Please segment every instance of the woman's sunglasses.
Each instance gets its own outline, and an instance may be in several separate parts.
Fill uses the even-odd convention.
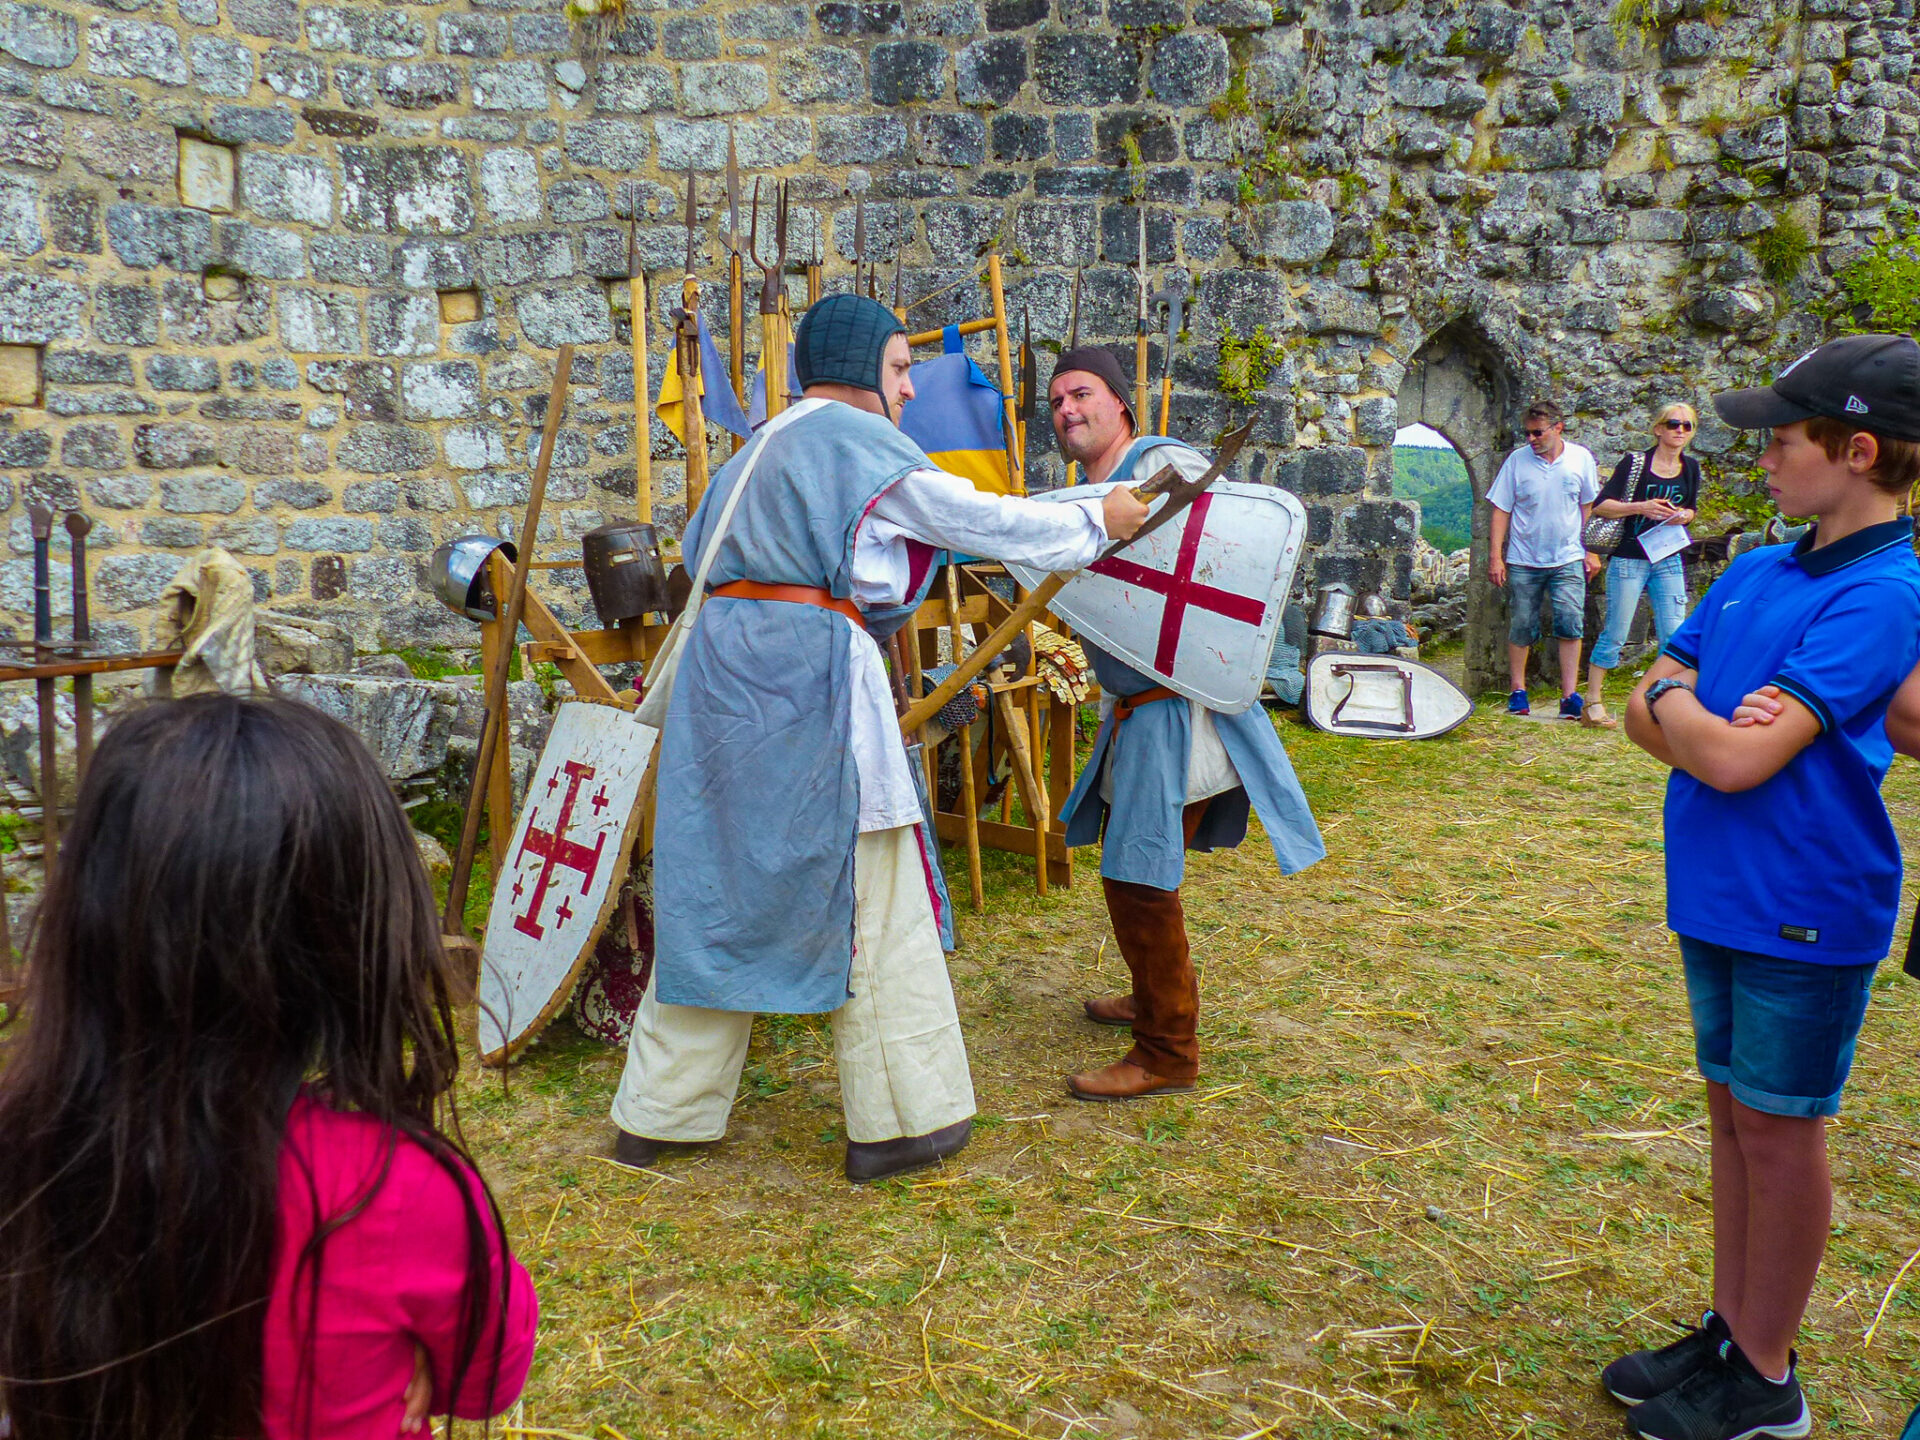
[[[1659,422],[1667,429],[1683,432],[1691,431],[1695,428],[1693,422],[1679,419],[1669,419]]]

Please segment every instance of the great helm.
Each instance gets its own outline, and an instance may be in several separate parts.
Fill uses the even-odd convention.
[[[489,579],[487,564],[488,557],[497,550],[511,563],[517,560],[517,550],[512,542],[485,535],[466,535],[446,542],[435,550],[430,561],[430,579],[433,592],[448,609],[477,621],[486,622],[498,619],[498,604]]]

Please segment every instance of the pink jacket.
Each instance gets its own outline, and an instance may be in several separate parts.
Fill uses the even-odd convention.
[[[404,1391],[414,1371],[416,1342],[428,1351],[434,1382],[433,1413],[480,1419],[501,1412],[520,1394],[536,1343],[537,1300],[526,1269],[510,1259],[505,1313],[497,1302],[503,1249],[475,1174],[466,1176],[493,1250],[487,1326],[458,1394],[450,1394],[469,1239],[457,1184],[419,1144],[394,1137],[369,1117],[333,1111],[303,1095],[292,1106],[280,1161],[280,1226],[264,1341],[264,1415],[266,1440],[393,1440],[400,1435]],[[296,1274],[300,1256],[318,1221],[358,1208],[358,1213],[330,1234],[322,1252],[317,1324],[308,1336],[311,1273]],[[303,1359],[309,1355],[310,1388],[300,1386]],[[496,1343],[499,1347],[498,1373],[491,1373]]]

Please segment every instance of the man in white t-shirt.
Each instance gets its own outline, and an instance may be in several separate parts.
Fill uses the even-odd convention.
[[[1577,679],[1586,583],[1599,570],[1598,559],[1586,553],[1580,536],[1600,487],[1594,457],[1585,447],[1564,441],[1564,413],[1555,402],[1542,400],[1527,408],[1525,423],[1526,444],[1514,450],[1504,462],[1487,494],[1491,505],[1489,577],[1509,593],[1510,714],[1530,714],[1525,675],[1529,649],[1538,638],[1543,595],[1551,595],[1554,633],[1558,642],[1561,694],[1560,718],[1578,720],[1583,706]]]

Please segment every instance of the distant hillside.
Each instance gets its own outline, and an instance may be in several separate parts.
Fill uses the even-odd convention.
[[[1422,536],[1437,549],[1447,554],[1469,545],[1473,499],[1466,467],[1456,451],[1445,449],[1402,445],[1393,447],[1395,497],[1416,500],[1422,505]]]

